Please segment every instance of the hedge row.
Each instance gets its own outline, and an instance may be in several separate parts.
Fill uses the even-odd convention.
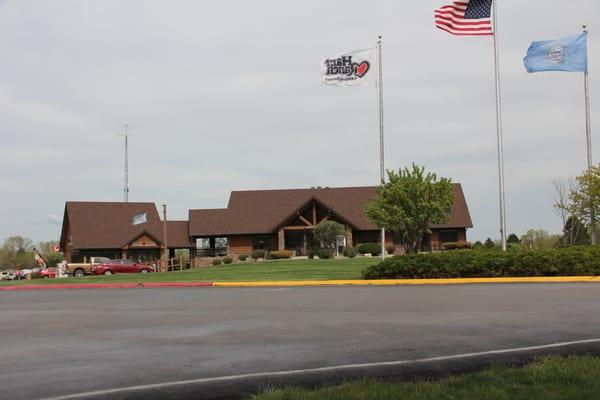
[[[396,256],[364,270],[362,274],[364,279],[400,279],[478,277],[511,277],[600,275],[600,246],[586,246],[581,247],[547,250],[525,250],[513,252],[456,250],[450,252]]]

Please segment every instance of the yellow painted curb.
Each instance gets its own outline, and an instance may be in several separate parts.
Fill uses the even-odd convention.
[[[315,281],[290,281],[240,282],[214,282],[213,287],[247,287],[314,286],[386,286],[409,285],[445,285],[468,284],[492,284],[515,283],[572,283],[591,282],[600,283],[600,276],[574,276],[572,277],[519,277],[497,278],[466,278],[444,279],[420,279],[388,280],[337,280]]]

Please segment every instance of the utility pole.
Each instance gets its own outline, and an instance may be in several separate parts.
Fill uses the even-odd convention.
[[[163,262],[164,272],[168,272],[168,262],[169,256],[168,252],[169,252],[167,240],[167,208],[166,204],[162,204],[163,210],[163,244],[164,248],[163,255]]]

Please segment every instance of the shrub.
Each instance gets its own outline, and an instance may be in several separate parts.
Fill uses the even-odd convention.
[[[212,260],[212,264],[213,266],[217,266],[222,264],[222,260],[218,258],[216,258]]]
[[[251,254],[251,257],[255,260],[262,258],[265,258],[265,253],[266,253],[264,249],[260,249],[256,250],[253,250]]]
[[[343,256],[348,258],[352,258],[356,257],[357,253],[357,251],[355,248],[349,247],[345,247],[342,252]]]
[[[443,243],[443,246],[444,250],[457,250],[461,249],[463,250],[468,249],[472,249],[473,247],[474,246],[470,243],[465,241],[461,241],[457,242],[451,242]]]
[[[274,260],[283,259],[289,259],[293,256],[293,252],[291,251],[286,250],[283,250],[279,251],[274,251],[270,252],[269,257],[269,258]]]
[[[249,255],[244,254],[240,254],[242,255],[239,255],[238,259],[243,262],[247,260],[248,256]]]
[[[232,264],[233,260],[231,257],[224,257],[223,259],[223,263],[226,264]]]
[[[309,259],[314,259],[315,256],[318,255],[316,250],[312,250],[312,249],[308,251],[308,255],[307,253]]]
[[[361,254],[370,254],[374,256],[379,256],[381,253],[381,244],[375,243],[363,243],[358,246],[358,252]]]
[[[387,253],[387,254],[393,255],[396,249],[396,246],[392,244],[386,244],[385,248]]]
[[[333,254],[332,250],[330,249],[320,249],[318,252],[319,259],[328,259],[332,258]]]
[[[363,271],[363,279],[430,278],[487,277],[507,277],[600,275],[600,246],[585,246],[579,247],[544,250],[523,250],[511,252],[503,252],[498,250],[480,251],[458,250],[447,252],[431,254],[414,254],[393,257]]]

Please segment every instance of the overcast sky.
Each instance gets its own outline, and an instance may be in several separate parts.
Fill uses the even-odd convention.
[[[462,184],[476,228],[469,232],[469,240],[499,237],[492,38],[453,37],[433,27],[433,10],[449,0],[391,1],[214,1],[62,1],[0,0],[0,240],[16,233],[37,240],[58,239],[65,200],[121,201],[123,196],[123,126],[130,125],[130,201],[168,203],[171,218],[186,219],[188,208],[225,208],[231,190],[370,185],[378,182],[378,133],[375,89],[370,87],[338,88],[320,85],[320,59],[373,46],[379,33],[384,37],[386,168],[394,169],[416,163]],[[600,14],[600,2],[593,0],[566,2],[499,0],[499,12],[505,131],[505,151],[508,231],[520,234],[532,227],[560,232],[560,222],[553,210],[553,181],[578,175],[586,166],[583,75],[566,73],[526,74],[521,62],[530,41],[556,38],[579,32],[583,23],[592,24]],[[591,25],[589,49],[593,125],[600,126],[600,26]],[[600,136],[595,136],[594,154],[600,158]]]

